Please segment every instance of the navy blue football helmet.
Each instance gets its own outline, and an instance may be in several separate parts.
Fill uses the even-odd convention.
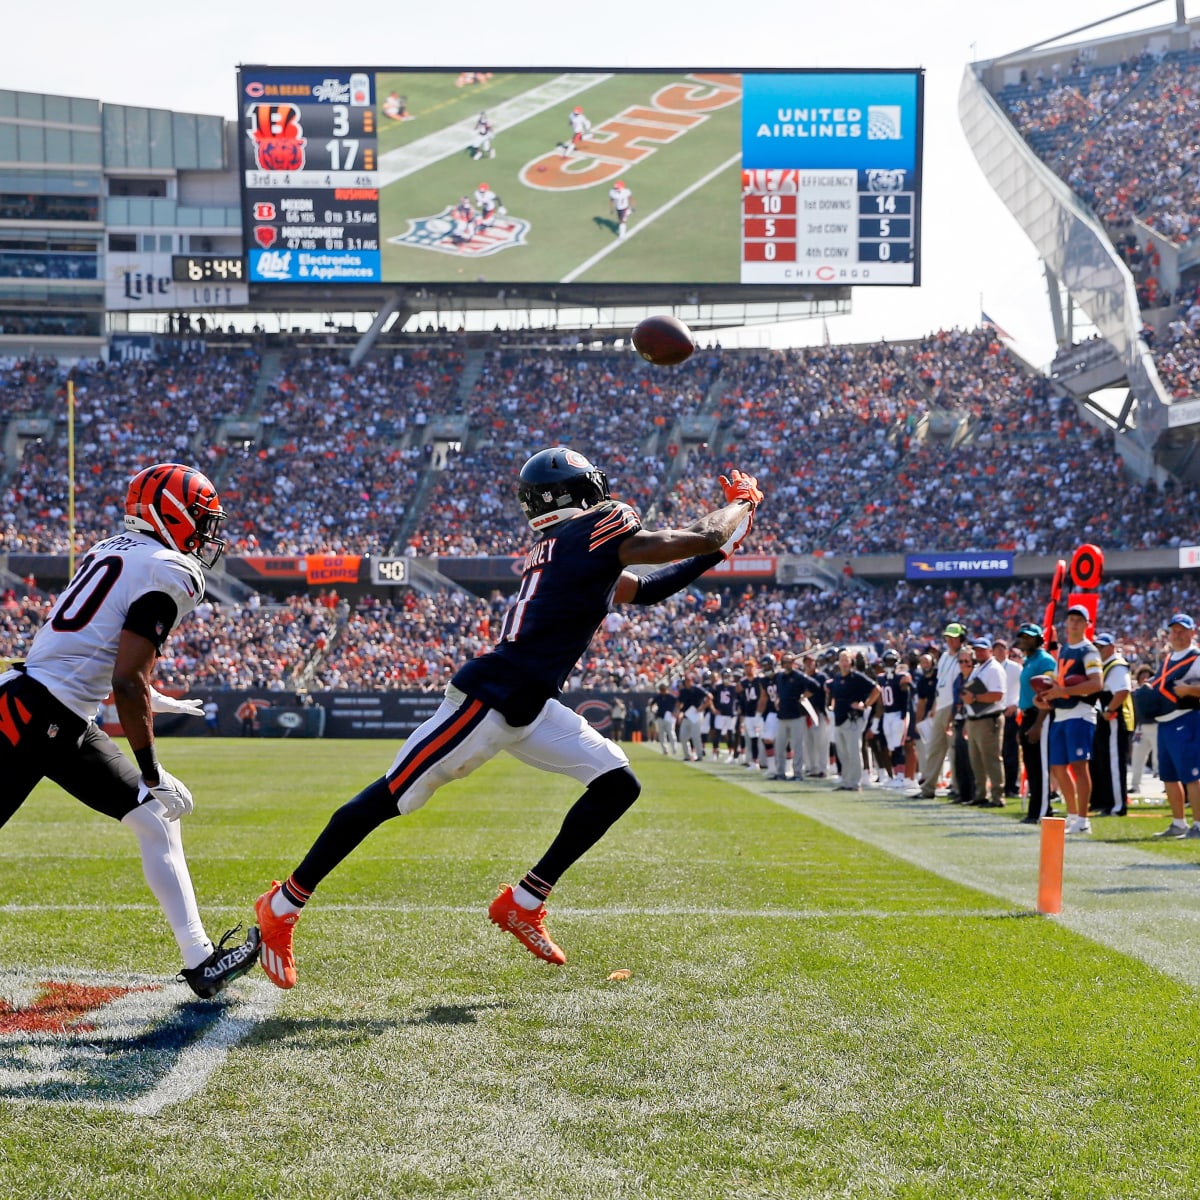
[[[572,518],[610,498],[607,475],[597,468],[583,455],[567,447],[559,446],[540,451],[527,460],[520,472],[517,497],[531,528],[537,532]]]

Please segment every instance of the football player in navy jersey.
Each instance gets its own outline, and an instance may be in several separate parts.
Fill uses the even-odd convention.
[[[887,648],[882,655],[882,670],[877,677],[882,707],[881,729],[888,758],[884,765],[888,767],[888,787],[906,787],[905,768],[906,761],[905,740],[908,724],[911,677],[900,665],[900,656],[894,648]]]
[[[744,665],[744,677],[736,684],[737,702],[742,719],[742,731],[744,766],[750,769],[760,769],[760,742],[764,723],[759,711],[761,698],[763,694],[763,681],[757,677],[757,665],[752,657],[748,657]]]
[[[719,744],[722,736],[726,738],[726,753],[723,761],[730,762],[734,759],[736,748],[736,688],[733,680],[726,680],[721,671],[714,671],[711,687],[715,714],[711,738],[713,760],[718,761]]]
[[[369,833],[390,818],[418,810],[442,784],[467,775],[504,749],[524,763],[578,779],[587,789],[569,811],[554,842],[516,887],[505,885],[487,910],[490,920],[513,935],[535,956],[558,965],[566,958],[544,928],[545,901],[563,872],[588,850],[635,801],[641,789],[623,751],[556,698],[613,603],[655,604],[680,590],[735,552],[750,528],[762,494],[754,478],[735,471],[720,480],[727,503],[683,529],[643,530],[637,512],[611,498],[606,476],[579,452],[559,446],[534,454],[521,469],[516,496],[537,539],[526,557],[520,587],[505,617],[494,649],[462,666],[453,677],[438,711],[411,735],[386,773],[336,812],[301,863],[282,885],[277,882],[255,902],[263,944],[262,967],[281,989],[295,986],[292,930],[315,888]],[[666,564],[640,577],[627,567]]]

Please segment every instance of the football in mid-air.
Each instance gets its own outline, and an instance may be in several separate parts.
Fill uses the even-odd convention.
[[[695,343],[690,330],[684,323],[669,315],[654,315],[644,319],[633,330],[632,341],[635,348],[644,359],[656,365],[676,365],[685,361],[694,351]]]

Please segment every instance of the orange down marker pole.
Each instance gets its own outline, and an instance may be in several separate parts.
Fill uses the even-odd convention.
[[[1041,832],[1037,911],[1042,914],[1058,914],[1062,907],[1062,890],[1065,830],[1065,819],[1060,817],[1044,817],[1039,824]]]

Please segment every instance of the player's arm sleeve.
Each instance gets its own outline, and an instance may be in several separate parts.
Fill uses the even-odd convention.
[[[157,652],[161,652],[166,639],[179,617],[178,607],[174,598],[161,590],[142,594],[131,604],[122,629],[139,635],[153,644]]]
[[[631,603],[644,606],[655,604],[685,588],[714,566],[723,561],[723,556],[719,551],[673,563],[639,577],[637,590]]]

